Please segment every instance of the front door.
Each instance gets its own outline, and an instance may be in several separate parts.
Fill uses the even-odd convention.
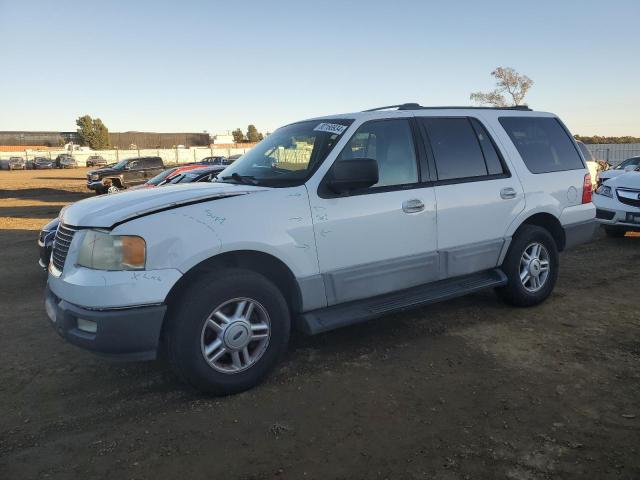
[[[438,277],[438,267],[435,193],[431,186],[421,183],[419,164],[411,118],[395,118],[364,122],[337,156],[336,161],[354,158],[373,158],[378,162],[379,182],[370,188],[342,197],[320,189],[309,193],[320,272],[323,276],[329,305],[370,297],[425,283]]]

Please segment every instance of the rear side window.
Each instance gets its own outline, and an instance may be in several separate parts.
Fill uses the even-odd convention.
[[[504,170],[502,162],[498,152],[490,137],[486,130],[478,120],[474,118],[470,119],[474,129],[484,157],[489,175],[496,175],[503,174]]]
[[[148,157],[144,159],[145,161],[145,167],[148,168],[152,168],[161,167],[162,165],[162,160],[158,157]]]
[[[422,118],[421,121],[426,129],[434,156],[439,181],[487,176],[488,172],[478,138],[469,118]]]
[[[584,168],[583,162],[572,140],[567,132],[556,118],[548,117],[501,117],[499,121],[513,142],[527,167],[533,173],[544,173],[580,169]]]

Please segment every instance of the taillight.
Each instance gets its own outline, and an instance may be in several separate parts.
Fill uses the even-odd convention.
[[[590,173],[586,173],[584,177],[583,187],[582,192],[582,204],[590,203],[592,200],[592,188],[591,177]]]

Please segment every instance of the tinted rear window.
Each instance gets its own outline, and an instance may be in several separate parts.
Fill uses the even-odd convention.
[[[152,168],[159,167],[163,166],[162,159],[158,157],[148,157],[144,159],[144,162],[145,168]]]
[[[582,160],[571,137],[556,118],[548,117],[502,117],[498,119],[516,147],[528,169],[533,173],[542,173],[580,169],[584,168]]]
[[[426,117],[421,119],[427,131],[434,156],[439,180],[449,180],[484,176],[488,174],[483,154],[476,134],[468,118],[432,118]]]

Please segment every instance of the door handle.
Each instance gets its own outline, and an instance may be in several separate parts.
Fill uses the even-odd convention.
[[[510,187],[505,187],[507,188],[503,188],[500,192],[500,197],[503,199],[512,199],[516,197],[517,193],[515,189]]]
[[[416,213],[424,210],[425,206],[421,200],[417,199],[410,199],[412,200],[407,200],[402,203],[402,210],[406,213]]]

